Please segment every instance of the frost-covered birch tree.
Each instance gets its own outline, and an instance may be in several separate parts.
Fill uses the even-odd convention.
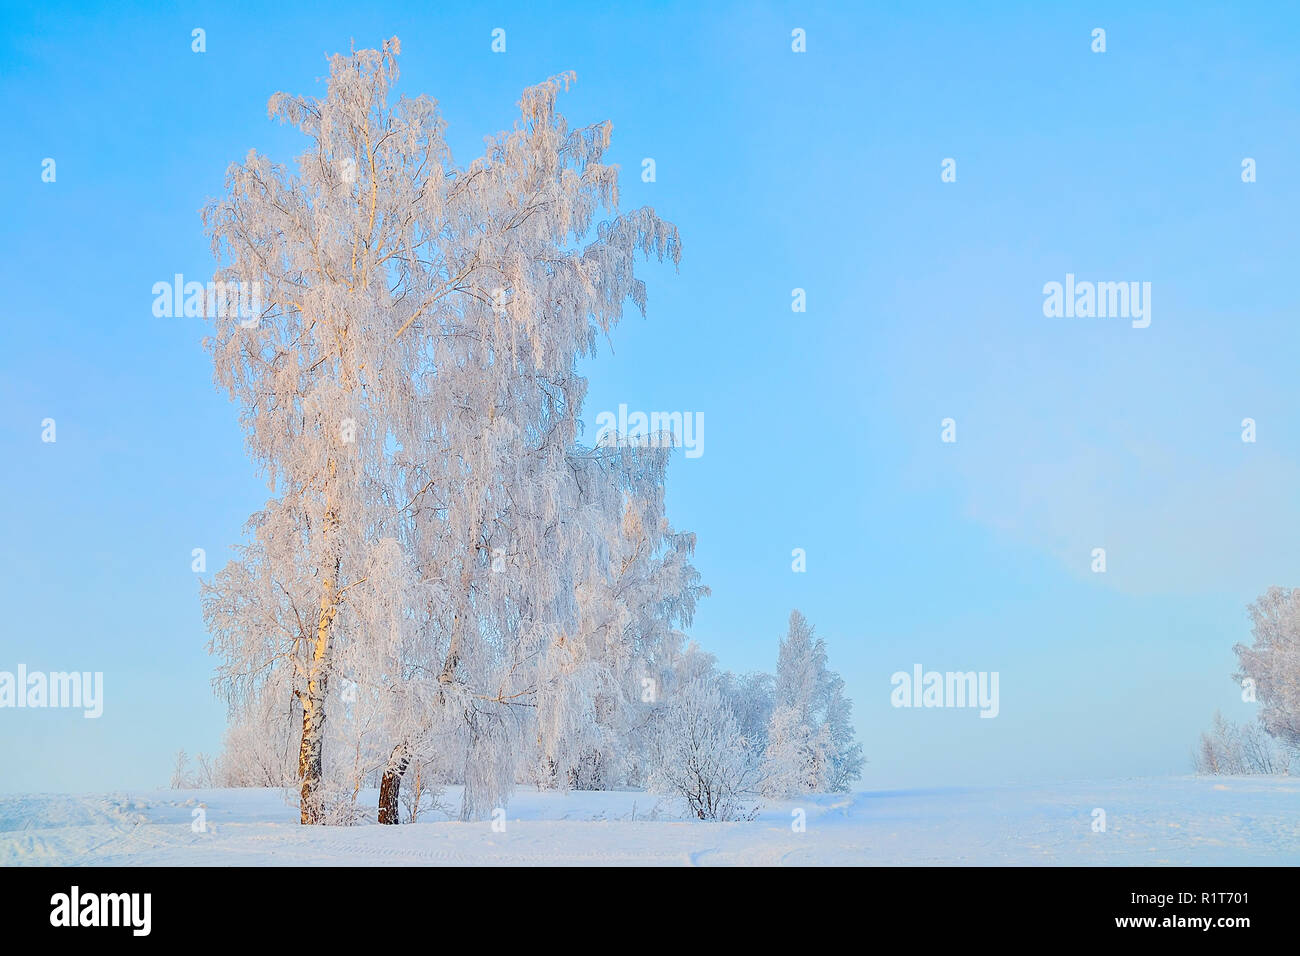
[[[1265,730],[1291,752],[1300,754],[1300,589],[1272,587],[1250,605],[1253,642],[1249,645],[1239,644],[1234,647],[1240,666],[1235,679],[1252,688],[1255,699],[1262,705],[1259,718]]]

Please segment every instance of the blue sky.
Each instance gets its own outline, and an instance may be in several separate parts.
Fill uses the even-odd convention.
[[[250,147],[288,160],[302,141],[265,118],[271,92],[321,92],[326,54],[401,36],[402,91],[438,98],[462,162],[512,119],[521,89],[565,69],[579,74],[561,107],[575,124],[612,119],[625,206],[652,204],[683,233],[682,268],[649,267],[649,319],[630,318],[586,371],[592,383],[585,419],[618,407],[701,411],[706,423],[703,456],[673,461],[669,498],[674,524],[699,533],[698,565],[711,589],[691,634],[732,670],[770,669],[791,607],[809,616],[849,687],[872,788],[1187,773],[1192,744],[1217,707],[1239,720],[1252,715],[1231,681],[1233,643],[1249,639],[1246,605],[1268,586],[1300,584],[1300,418],[1291,402],[1297,357],[1295,211],[1300,178],[1296,11],[1201,4],[824,5],[696,4],[299,4],[179,4],[172,10],[52,3],[0,12],[0,191],[0,264],[0,669],[103,670],[106,708],[99,721],[60,711],[0,711],[0,790],[88,790],[165,784],[174,750],[216,750],[225,715],[213,692],[190,550],[203,546],[214,570],[265,492],[243,452],[234,409],[212,386],[201,320],[154,318],[152,283],[213,271],[197,211]],[[1000,672],[1000,714],[891,708],[889,675],[919,662],[928,669]],[[1152,323],[1043,317],[1043,285],[1069,273],[1088,280],[1152,282]],[[1107,548],[1107,573],[1090,572],[1091,548]],[[1257,160],[1258,182],[1241,182],[1242,158]],[[1258,442],[1241,442],[1242,418],[1257,420]],[[192,28],[206,29],[207,53],[191,53]],[[940,442],[940,421],[957,421],[957,443]],[[640,182],[642,158],[656,159],[657,182]],[[793,28],[807,30],[807,53],[790,51]],[[490,52],[494,27],[506,29],[507,53]],[[807,550],[807,573],[791,572],[794,547]],[[807,312],[790,311],[794,287],[807,290]],[[1107,52],[1091,52],[1093,28],[1106,29]],[[957,182],[939,181],[946,157],[957,160]],[[56,419],[57,442],[41,443],[44,418]],[[57,181],[41,182],[43,158],[56,159]]]

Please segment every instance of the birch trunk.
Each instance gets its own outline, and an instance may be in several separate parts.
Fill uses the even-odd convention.
[[[324,736],[325,706],[332,652],[332,626],[337,607],[337,583],[333,576],[323,582],[316,637],[313,647],[305,693],[300,694],[303,707],[303,718],[298,771],[300,782],[300,823],[307,825],[323,823],[324,811],[322,804],[321,786],[323,773],[322,754]],[[336,578],[339,569],[337,561],[333,572]]]
[[[401,782],[410,762],[409,751],[403,743],[393,749],[381,781],[378,814],[378,824],[397,825],[400,821],[400,812],[399,801]]]

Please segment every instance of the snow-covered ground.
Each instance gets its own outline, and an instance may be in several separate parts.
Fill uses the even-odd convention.
[[[92,795],[0,795],[0,865],[267,865],[290,864],[420,865],[648,864],[663,865],[859,865],[938,864],[1231,865],[1300,863],[1300,779],[1284,777],[1195,778],[1183,777],[993,788],[871,791],[766,805],[753,823],[707,823],[683,820],[670,802],[642,792],[516,792],[507,809],[504,832],[494,832],[490,823],[450,823],[438,812],[404,826],[301,827],[284,793],[277,790],[148,791]],[[207,832],[193,832],[194,808],[203,807]],[[1094,808],[1105,810],[1105,832],[1094,832]],[[792,830],[795,809],[804,810],[806,831]],[[459,795],[450,788],[442,800],[455,806]]]

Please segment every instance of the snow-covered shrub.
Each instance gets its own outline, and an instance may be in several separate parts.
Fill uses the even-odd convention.
[[[691,813],[699,819],[722,821],[753,818],[757,808],[749,801],[757,778],[754,754],[739,731],[735,718],[726,705],[715,680],[697,678],[676,687],[660,713],[653,744],[649,787],[657,792],[677,795],[685,800]]]
[[[189,761],[187,753],[182,749],[175,754],[174,765],[169,784],[170,789],[184,789],[189,787]]]
[[[400,792],[400,801],[405,810],[405,823],[416,823],[421,814],[428,812],[437,812],[451,818],[455,811],[441,802],[444,789],[440,781],[442,775],[435,764],[426,760],[412,760],[404,775],[404,784]]]
[[[218,785],[212,759],[208,755],[201,753],[197,754],[192,764],[184,749],[176,753],[173,771],[169,785],[173,789],[207,789]]]
[[[369,808],[361,806],[357,801],[357,790],[330,784],[322,788],[322,813],[320,824],[334,826],[354,826],[359,824],[373,812]]]
[[[1233,724],[1216,711],[1211,729],[1201,734],[1199,745],[1193,757],[1196,773],[1211,775],[1288,774],[1292,756],[1285,748],[1272,739],[1258,723]]]
[[[220,787],[291,787],[295,784],[297,751],[294,731],[301,723],[300,711],[286,690],[278,693],[267,690],[250,703],[250,710],[238,714],[227,729],[214,771],[214,785]]]

